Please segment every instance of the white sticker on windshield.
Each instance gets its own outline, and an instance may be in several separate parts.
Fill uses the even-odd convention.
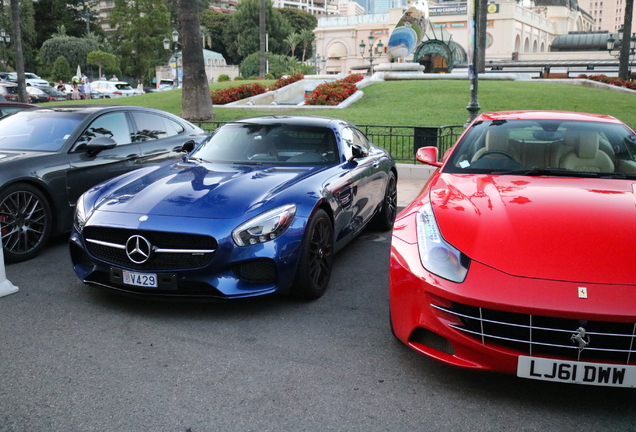
[[[65,140],[69,138],[70,134],[68,134],[64,136],[63,139],[65,139]]]
[[[459,164],[461,168],[466,168],[470,166],[470,165],[469,161],[465,160],[464,160],[459,163]]]

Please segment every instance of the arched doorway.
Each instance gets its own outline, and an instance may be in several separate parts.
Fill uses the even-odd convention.
[[[467,63],[467,55],[463,47],[451,40],[443,41],[445,40],[431,39],[420,44],[414,53],[414,61],[425,66],[425,73],[447,73],[452,71],[457,64],[463,64]]]

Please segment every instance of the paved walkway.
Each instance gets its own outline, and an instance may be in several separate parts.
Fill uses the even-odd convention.
[[[415,165],[403,164],[397,164],[398,172],[398,183],[397,187],[398,191],[398,207],[401,208],[407,205],[418,196],[421,190],[432,173],[434,168],[419,164]]]

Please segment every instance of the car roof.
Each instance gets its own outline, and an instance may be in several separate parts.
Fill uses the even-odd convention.
[[[592,121],[623,124],[620,120],[608,115],[604,115],[588,113],[564,111],[538,110],[521,110],[517,111],[506,111],[486,113],[480,114],[474,121],[528,120],[544,120],[548,119],[570,121]]]
[[[17,107],[34,108],[38,108],[41,106],[37,105],[28,103],[21,102],[7,101],[0,101],[0,106],[3,107]]]
[[[351,125],[351,123],[347,121],[328,117],[305,115],[267,115],[261,116],[239,119],[230,123],[254,123],[266,125],[283,124],[292,125],[327,127],[334,121],[344,124]]]

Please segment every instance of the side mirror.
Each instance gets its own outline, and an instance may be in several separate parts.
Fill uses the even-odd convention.
[[[428,146],[430,147],[422,147],[417,150],[416,157],[417,160],[422,163],[433,166],[438,167],[442,166],[442,163],[437,161],[438,155],[438,151],[437,147]]]
[[[116,141],[109,137],[99,136],[101,137],[96,137],[90,140],[86,146],[85,149],[87,155],[92,157],[104,150],[115,148],[117,145]]]
[[[352,152],[352,158],[350,159],[358,159],[367,157],[369,154],[368,150],[365,149],[365,148],[358,144],[355,144],[351,146]]]
[[[190,141],[187,141],[182,145],[181,150],[182,152],[189,153],[195,148],[196,144],[197,143],[193,140],[188,140]]]

